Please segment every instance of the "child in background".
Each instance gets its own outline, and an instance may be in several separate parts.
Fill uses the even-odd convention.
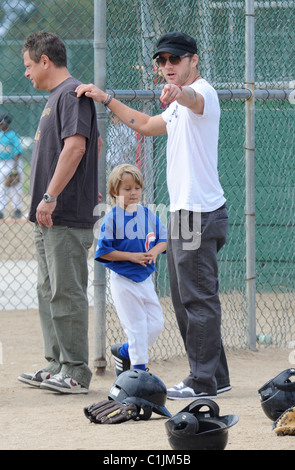
[[[111,292],[115,307],[123,329],[128,339],[128,343],[112,345],[111,351],[115,361],[115,368],[117,376],[131,367],[145,370],[148,359],[148,347],[152,345],[164,327],[163,314],[151,275],[156,269],[155,265],[158,255],[166,251],[167,230],[156,215],[149,208],[139,205],[143,189],[143,177],[138,167],[128,164],[123,164],[114,168],[110,175],[108,183],[108,192],[115,204],[113,208],[105,217],[101,227],[95,254],[95,259],[103,264],[111,270],[110,281]]]

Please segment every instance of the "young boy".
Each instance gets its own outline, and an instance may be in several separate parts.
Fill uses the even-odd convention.
[[[136,166],[128,164],[123,164],[113,168],[108,181],[108,192],[115,204],[112,210],[106,215],[101,228],[95,254],[95,259],[103,264],[111,270],[110,283],[112,297],[122,326],[128,338],[128,342],[124,344],[116,344],[111,347],[112,354],[114,358],[116,374],[118,375],[131,367],[145,370],[148,359],[148,347],[152,345],[164,327],[163,314],[154,286],[151,275],[156,269],[155,265],[158,254],[162,253],[166,250],[167,230],[154,213],[149,209],[139,204],[141,199],[143,187],[143,176]]]

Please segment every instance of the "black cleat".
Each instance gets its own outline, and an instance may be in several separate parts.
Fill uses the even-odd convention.
[[[131,366],[130,359],[127,359],[122,356],[121,357],[120,350],[123,344],[115,344],[111,346],[111,352],[115,362],[115,371],[117,376],[121,374],[123,372],[130,369]]]

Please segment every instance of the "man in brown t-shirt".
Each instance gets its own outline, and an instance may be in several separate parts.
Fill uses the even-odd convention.
[[[98,202],[98,141],[99,137],[95,107],[93,101],[86,98],[77,98],[75,90],[79,82],[71,76],[67,68],[66,48],[62,40],[53,33],[39,32],[28,37],[23,47],[25,76],[30,79],[35,88],[51,92],[39,123],[34,142],[31,171],[31,205],[28,219],[35,223],[34,235],[38,264],[38,281],[37,288],[40,318],[44,342],[44,351],[48,364],[44,368],[33,373],[23,373],[18,378],[21,382],[62,393],[87,393],[92,374],[88,366],[88,306],[87,293],[88,271],[87,261],[89,249],[93,241],[93,226],[95,222],[93,211]]]

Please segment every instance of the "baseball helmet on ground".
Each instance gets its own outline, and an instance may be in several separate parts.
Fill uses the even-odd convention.
[[[123,404],[134,403],[144,411],[140,418],[146,420],[150,418],[153,412],[166,417],[171,417],[170,413],[165,406],[167,395],[167,389],[163,382],[157,377],[147,371],[139,370],[127,370],[120,374],[115,381],[109,393],[108,398]]]
[[[228,441],[228,429],[238,422],[238,416],[234,415],[219,416],[219,407],[215,402],[209,399],[198,399],[193,402],[167,421],[165,425],[169,443],[173,450],[224,450]]]
[[[273,421],[275,421],[289,408],[295,404],[295,382],[290,380],[291,376],[295,376],[295,368],[291,368],[283,371],[275,377],[263,385],[258,391],[259,396],[262,408],[267,417]]]

